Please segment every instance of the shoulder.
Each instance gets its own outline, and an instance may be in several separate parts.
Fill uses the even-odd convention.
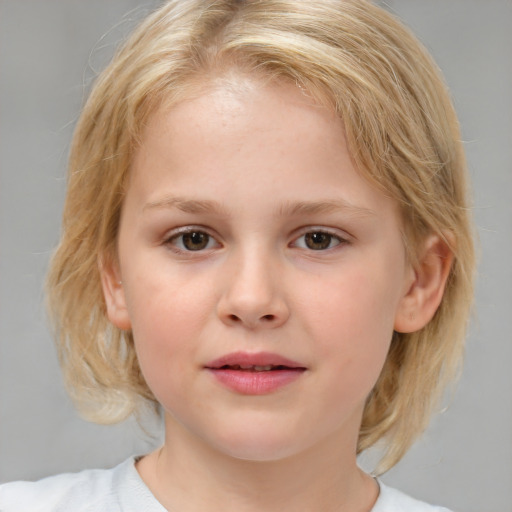
[[[126,509],[122,506],[122,501],[127,498],[123,489],[128,489],[134,501],[142,501],[146,504],[154,499],[138,476],[134,463],[135,459],[131,458],[112,469],[103,469],[87,470],[77,473],[62,474],[50,477],[34,482],[14,482],[0,485],[0,511],[6,512],[119,512]],[[145,510],[154,510],[144,507]]]
[[[387,486],[380,482],[379,481],[380,491],[380,495],[374,507],[371,512],[451,512],[447,509],[442,507],[430,505],[424,502],[415,499],[397,490]]]
[[[113,480],[115,474],[115,470],[88,470],[72,474],[63,474],[50,477],[34,482],[19,481],[5,484],[0,486],[0,511],[5,512],[62,512],[67,511],[78,512],[85,511],[94,506],[98,512],[109,511],[115,512],[119,510],[115,502]]]

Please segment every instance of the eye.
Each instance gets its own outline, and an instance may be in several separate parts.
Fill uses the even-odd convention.
[[[194,229],[191,229],[172,236],[168,239],[167,243],[172,245],[179,250],[184,251],[200,251],[218,246],[218,242],[206,232]]]
[[[318,251],[326,250],[335,247],[344,241],[340,237],[328,232],[317,230],[319,231],[311,231],[306,233],[297,239],[294,245],[300,248]]]

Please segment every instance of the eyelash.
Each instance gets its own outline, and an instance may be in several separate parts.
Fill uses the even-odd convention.
[[[325,229],[315,228],[310,228],[299,237],[295,239],[293,245],[305,250],[309,250],[315,252],[323,252],[328,251],[334,249],[340,245],[348,243],[348,240],[337,234]],[[301,239],[307,240],[308,235],[321,235],[328,238],[326,247],[319,248],[315,249],[307,246],[307,242],[304,243],[304,246],[300,247],[297,242]],[[320,239],[315,242],[321,244]],[[333,245],[331,245],[333,241],[337,242]]]
[[[222,245],[202,227],[189,226],[181,229],[167,238],[164,243],[176,252],[181,254],[186,253],[202,252]],[[324,252],[334,249],[340,245],[348,244],[349,240],[329,230],[317,228],[311,228],[303,232],[300,236],[294,239],[290,246],[314,252]],[[322,245],[317,249],[307,246],[307,239],[308,235],[314,236],[321,235],[328,240],[312,240],[308,241]],[[187,235],[192,238],[196,234],[199,238],[194,242],[200,246],[196,249],[186,248],[185,239]],[[302,239],[306,240],[302,245],[297,242]],[[206,240],[201,240],[201,237],[206,237]],[[337,243],[332,245],[333,240]],[[211,245],[213,240],[214,246]],[[326,242],[327,246],[323,246]],[[204,246],[201,246],[203,241]],[[193,242],[195,241],[188,239]]]
[[[164,243],[176,252],[181,253],[186,253],[201,252],[205,250],[211,249],[211,242],[215,240],[216,245],[220,246],[213,236],[208,233],[204,228],[192,226],[181,228],[178,232],[174,233],[166,239]],[[184,239],[188,234],[191,238],[194,235],[206,236],[207,239],[205,247],[200,248],[195,250],[187,248],[184,244]],[[181,239],[178,246],[177,241]]]

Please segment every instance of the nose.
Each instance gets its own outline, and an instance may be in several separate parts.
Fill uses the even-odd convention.
[[[251,330],[279,327],[285,323],[289,317],[290,313],[284,292],[284,283],[279,277],[279,269],[277,265],[272,263],[269,258],[254,256],[242,258],[237,261],[231,261],[227,270],[228,277],[224,283],[224,292],[218,303],[218,316],[227,325],[239,325]]]

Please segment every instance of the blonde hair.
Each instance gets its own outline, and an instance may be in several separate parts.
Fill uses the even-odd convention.
[[[51,263],[48,283],[50,312],[56,328],[60,358],[70,392],[84,414],[95,421],[107,423],[118,422],[137,410],[142,402],[157,403],[141,375],[131,333],[118,330],[108,322],[101,286],[98,262],[101,258],[114,257],[120,216],[131,160],[148,117],[163,103],[172,104],[189,95],[192,88],[230,70],[240,70],[277,80],[291,80],[320,102],[336,110],[344,124],[351,153],[360,172],[399,203],[403,214],[405,246],[413,265],[422,241],[432,232],[444,238],[455,255],[443,300],[433,319],[421,331],[409,334],[395,333],[383,371],[365,406],[357,450],[364,450],[384,437],[388,445],[380,467],[384,470],[395,464],[427,425],[430,413],[446,383],[456,374],[462,353],[466,326],[473,294],[474,253],[464,157],[457,119],[441,75],[425,49],[403,25],[387,12],[365,0],[171,0],[148,17],[134,32],[96,82],[81,115],[72,145],[61,241]]]

